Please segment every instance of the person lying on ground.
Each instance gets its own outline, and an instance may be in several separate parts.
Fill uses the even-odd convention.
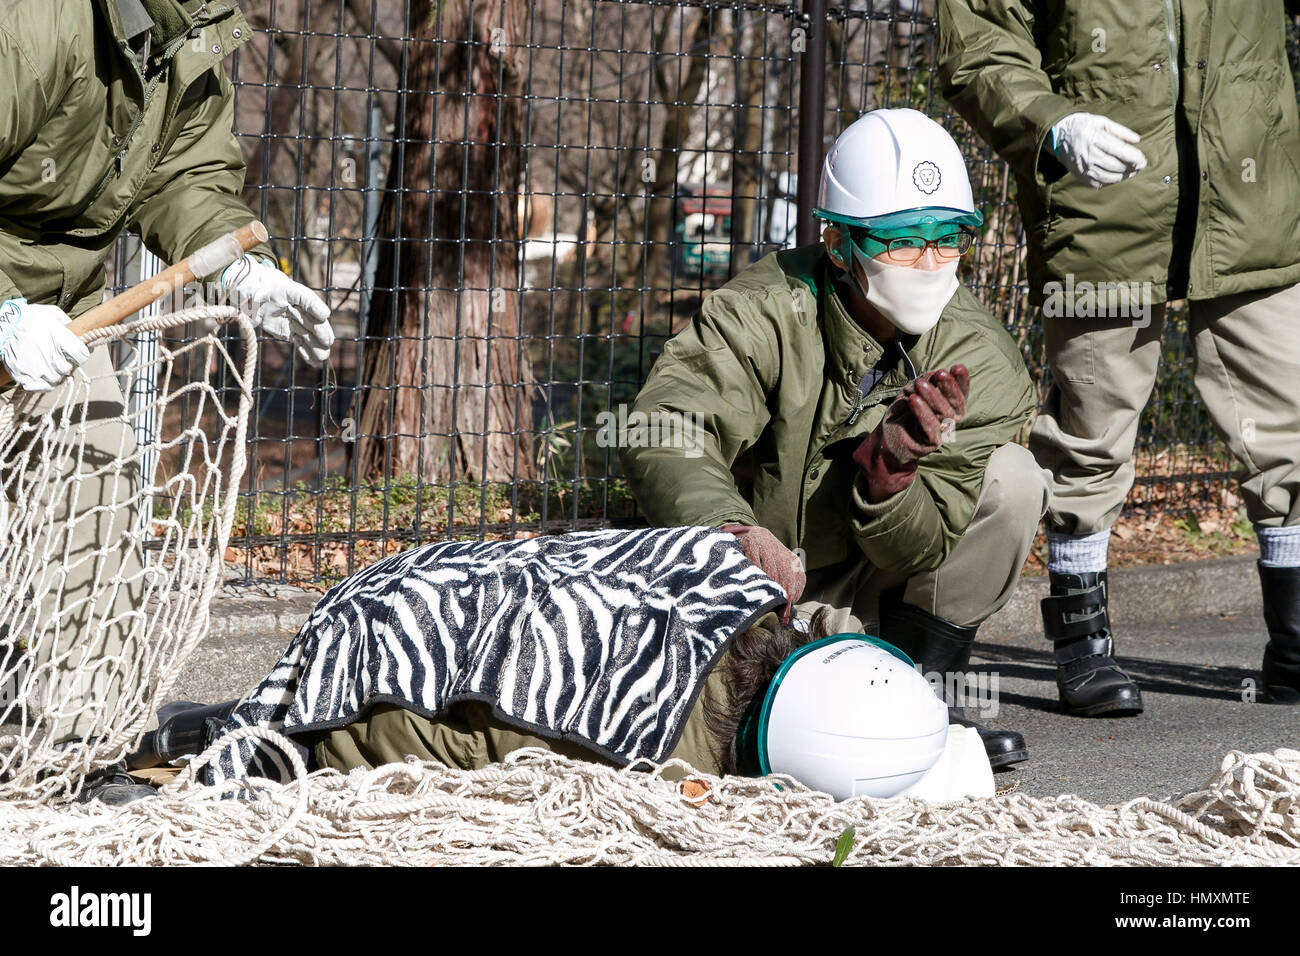
[[[268,676],[239,704],[163,715],[161,736],[146,748],[154,759],[201,747],[240,727],[266,727],[288,735],[309,767],[351,771],[415,758],[465,770],[483,767],[527,746],[617,766],[681,760],[705,773],[756,775],[779,771],[840,798],[856,794],[891,797],[925,780],[926,794],[991,795],[993,780],[978,737],[959,728],[951,745],[947,709],[906,655],[882,641],[859,633],[825,634],[825,614],[806,627],[784,624],[776,613],[788,595],[747,558],[733,535],[712,528],[686,528],[574,533],[519,541],[441,543],[419,547],[380,561],[330,590]],[[267,743],[249,739],[224,748],[206,770],[207,782],[259,777],[286,780],[294,775],[286,756]]]

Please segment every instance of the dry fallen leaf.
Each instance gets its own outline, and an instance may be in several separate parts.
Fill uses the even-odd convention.
[[[691,779],[681,781],[680,789],[682,794],[690,805],[697,808],[703,807],[710,797],[710,787],[702,781]]]
[[[175,766],[161,766],[157,767],[130,771],[130,775],[142,782],[161,787],[171,782],[176,776],[180,774],[183,768]]]

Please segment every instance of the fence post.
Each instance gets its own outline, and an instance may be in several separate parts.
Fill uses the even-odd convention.
[[[381,186],[379,182],[381,157],[380,138],[382,127],[382,116],[380,107],[373,103],[368,114],[365,142],[366,182],[363,194],[363,233],[358,315],[359,319],[358,341],[364,342],[368,331],[371,305],[374,293],[379,251],[377,240]]]
[[[131,355],[122,357],[124,363],[133,363],[125,395],[128,416],[132,423],[133,436],[140,455],[140,475],[143,487],[156,481],[155,470],[158,460],[161,423],[157,415],[158,382],[157,377],[158,333],[154,330],[129,335],[123,340]],[[137,237],[128,237],[127,264],[134,258],[138,263],[138,282],[146,281],[162,271],[164,265]],[[153,496],[147,492],[141,503],[138,520],[144,531],[143,540],[150,541],[153,512]],[[162,302],[155,302],[141,311],[139,318],[163,313]],[[172,308],[178,307],[174,297],[167,300]]]
[[[824,89],[826,46],[826,0],[804,0],[802,17],[806,38],[800,72],[798,131],[797,242],[801,246],[816,242],[818,237],[817,224],[813,217],[824,150]]]

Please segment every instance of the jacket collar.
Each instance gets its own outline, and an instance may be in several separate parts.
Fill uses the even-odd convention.
[[[817,320],[825,342],[827,361],[826,376],[854,392],[871,369],[884,372],[874,384],[876,388],[895,391],[902,388],[914,375],[926,372],[936,337],[945,322],[944,318],[920,337],[904,336],[899,339],[902,351],[896,349],[890,354],[851,317],[837,289],[836,272],[821,242],[777,253],[778,261],[787,276],[808,288],[817,303]],[[963,296],[961,287],[944,311],[945,318]]]
[[[141,0],[113,0],[118,22],[115,27],[120,36],[129,42],[135,40],[139,36],[155,28],[155,22]]]
[[[153,49],[159,51],[177,37],[188,34],[197,26],[202,26],[237,6],[232,0],[109,0],[94,0],[109,25],[116,40],[123,46],[142,31],[143,18],[147,18],[154,33],[152,43]]]

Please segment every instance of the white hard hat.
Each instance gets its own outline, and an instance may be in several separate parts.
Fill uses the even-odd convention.
[[[948,710],[905,653],[883,641],[861,634],[840,634],[805,645],[783,661],[761,698],[747,712],[737,735],[737,761],[761,774],[786,773],[808,786],[841,799],[860,794],[875,797],[892,797],[920,779],[939,759],[947,740]],[[745,754],[757,756],[756,765]]]
[[[975,208],[967,168],[957,144],[941,125],[915,109],[878,109],[865,114],[839,134],[824,161],[815,215],[830,222],[884,229],[921,222],[952,222],[975,227],[982,225],[982,214]]]

